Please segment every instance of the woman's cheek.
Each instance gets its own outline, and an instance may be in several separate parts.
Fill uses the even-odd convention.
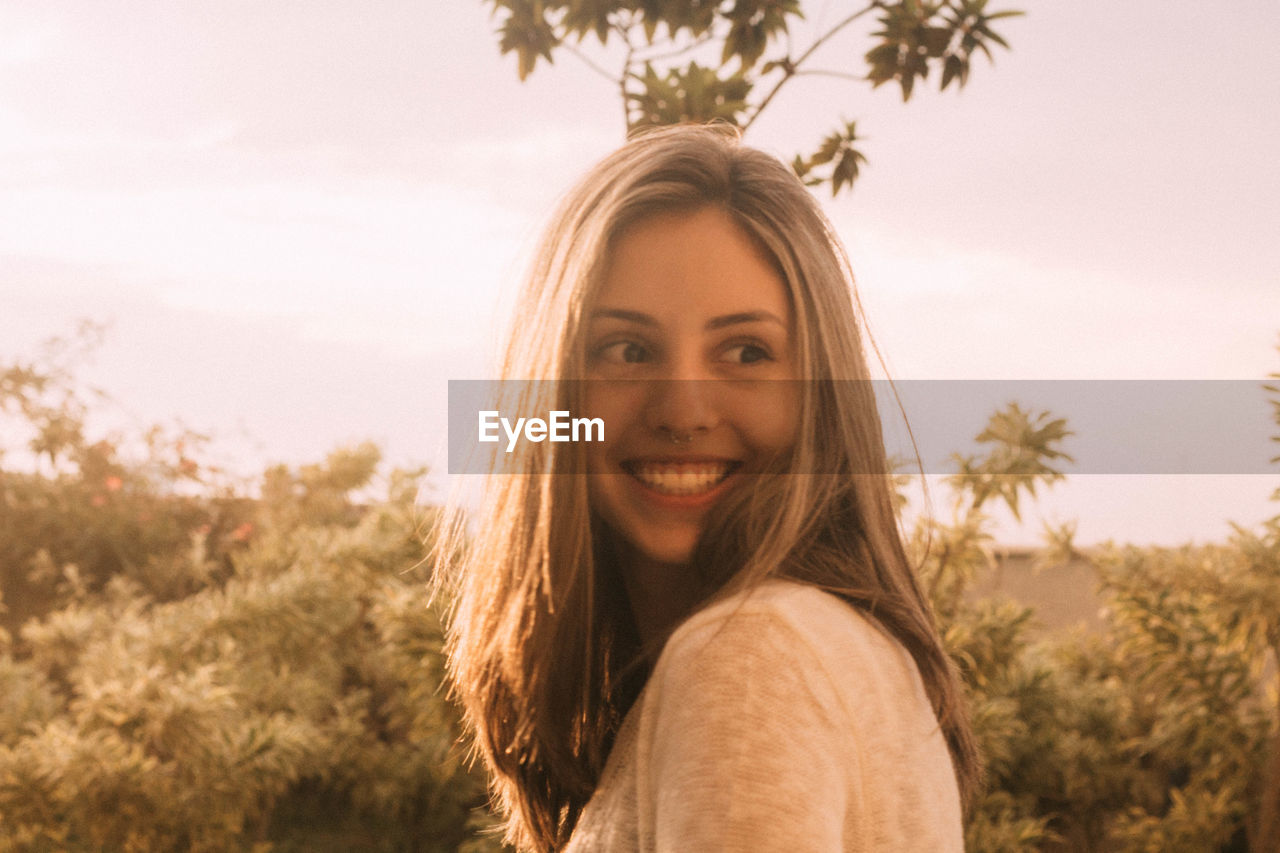
[[[795,444],[799,429],[800,399],[793,382],[771,383],[767,393],[745,395],[733,404],[733,421],[740,435],[751,450],[763,457],[784,453]]]

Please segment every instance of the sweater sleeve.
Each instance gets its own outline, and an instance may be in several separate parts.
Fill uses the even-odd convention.
[[[860,800],[856,736],[819,654],[779,613],[745,609],[674,634],[653,674],[657,691],[650,731],[652,745],[646,767],[642,767],[640,809],[653,808],[640,822],[653,828],[653,847],[658,851],[841,851],[862,849],[857,839],[846,838],[849,811]]]

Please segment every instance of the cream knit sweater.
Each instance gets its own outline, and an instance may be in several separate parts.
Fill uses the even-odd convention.
[[[963,848],[959,795],[947,747],[910,654],[881,628],[840,599],[812,587],[773,580],[753,592],[718,603],[688,620],[670,638],[646,687],[624,721],[597,790],[582,815],[565,853],[651,851],[794,853],[802,851],[874,851],[887,853],[957,851]]]

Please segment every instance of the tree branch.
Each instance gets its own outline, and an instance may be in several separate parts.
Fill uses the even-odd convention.
[[[759,104],[742,128],[745,133],[786,83],[797,74],[798,67],[812,56],[820,47],[836,34],[867,13],[879,8],[879,2],[873,2],[843,19],[816,39],[799,58],[784,65],[784,74]]]
[[[1262,781],[1259,815],[1253,829],[1251,841],[1258,845],[1258,849],[1267,849],[1267,845],[1275,845],[1280,839],[1280,734],[1273,735],[1266,767],[1261,771]],[[1272,655],[1276,661],[1280,662],[1280,643],[1269,637]],[[1280,690],[1277,694],[1277,716],[1280,717]]]
[[[949,541],[944,541],[943,546],[943,550],[939,557],[936,573],[931,579],[928,591],[928,597],[931,603],[935,602],[941,584],[950,559],[951,546]]]
[[[641,62],[651,62],[662,61],[681,57],[711,41],[715,35],[712,29],[708,30],[684,46],[667,52],[650,55],[638,55],[634,57],[634,61]],[[670,42],[674,44],[674,39]]]
[[[618,82],[619,78],[596,63],[578,48],[566,41],[561,43],[561,46],[579,59],[593,71],[607,80],[612,83]]]
[[[637,49],[630,36],[630,30],[634,25],[635,21],[634,16],[625,26],[620,22],[614,22],[614,29],[627,47],[626,55],[624,59],[622,74],[616,80],[619,90],[624,117],[624,138],[629,132],[631,127],[629,106],[626,85],[628,79],[635,76],[631,69],[635,53]]]
[[[811,70],[803,70],[793,72],[793,76],[818,76],[829,77],[848,80],[858,82],[865,82],[867,78],[865,75],[861,75],[833,70],[822,70],[815,69]]]

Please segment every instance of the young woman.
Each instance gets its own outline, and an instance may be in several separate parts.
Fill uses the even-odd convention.
[[[595,167],[566,199],[541,244],[505,361],[504,380],[575,380],[508,384],[522,415],[564,410],[602,418],[604,441],[528,444],[514,467],[491,476],[481,518],[466,542],[456,513],[440,542],[457,570],[449,649],[451,676],[514,844],[538,851],[937,851],[962,849],[961,804],[977,783],[979,762],[956,679],[900,541],[848,264],[831,226],[792,171],[772,157],[743,145],[730,127],[678,127],[641,135]]]

